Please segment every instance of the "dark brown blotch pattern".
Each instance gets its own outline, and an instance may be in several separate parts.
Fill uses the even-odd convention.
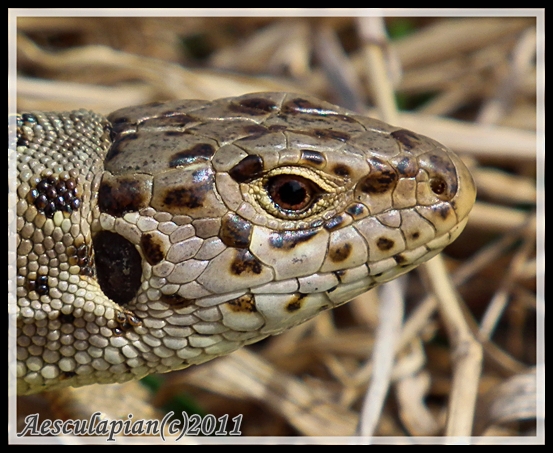
[[[219,234],[220,238],[224,244],[230,247],[242,248],[246,248],[249,246],[252,232],[252,224],[241,217],[233,213],[228,213],[222,218],[221,227]]]
[[[299,293],[295,293],[291,301],[287,303],[286,307],[285,308],[289,313],[293,313],[301,309],[302,305],[302,301],[306,296],[306,294]]]
[[[165,256],[165,253],[163,244],[158,237],[150,233],[143,233],[140,239],[140,246],[142,251],[145,258],[152,266],[157,264],[163,260]]]
[[[27,200],[30,204],[34,205],[38,212],[42,213],[49,218],[53,218],[54,214],[59,211],[69,214],[79,209],[81,205],[81,196],[76,179],[71,177],[61,178],[58,176],[50,175],[42,178],[31,191],[27,194]]]
[[[300,157],[300,163],[306,163],[311,165],[317,168],[321,168],[325,166],[326,160],[323,154],[317,151],[307,150],[302,150]]]
[[[27,290],[30,292],[35,291],[39,295],[47,295],[49,292],[48,275],[40,275],[33,279],[27,279],[26,284]]]
[[[173,210],[188,209],[192,209],[204,207],[205,200],[209,192],[213,189],[214,179],[213,173],[209,167],[193,171],[190,184],[186,186],[167,189],[162,197],[164,207],[170,212]]]
[[[106,163],[109,162],[119,155],[125,152],[125,150],[132,142],[136,141],[140,136],[136,133],[130,133],[122,136],[118,134],[115,126],[111,129],[112,135],[112,140],[113,142],[106,156],[105,161]]]
[[[329,231],[332,231],[338,229],[345,221],[347,216],[343,215],[344,214],[339,214],[325,222],[324,224],[324,228]]]
[[[318,229],[307,229],[305,230],[280,231],[271,233],[269,237],[269,244],[274,248],[284,250],[288,250],[292,249],[299,244],[310,240],[318,233]]]
[[[336,263],[342,262],[346,260],[350,256],[353,249],[351,243],[345,243],[336,247],[330,248],[329,252],[329,256],[330,260]]]
[[[400,176],[407,178],[415,177],[418,172],[418,165],[416,159],[412,156],[405,156],[395,162],[394,163],[395,167]]]
[[[214,147],[210,144],[204,143],[206,144],[195,144],[192,148],[180,151],[179,151],[171,156],[169,162],[169,167],[173,168],[185,166],[192,164],[199,160],[208,160],[212,158],[215,152]]]
[[[341,164],[337,164],[332,168],[332,172],[336,175],[341,177],[345,177],[345,178],[350,176],[350,169],[348,166]]]
[[[242,183],[251,181],[261,175],[264,167],[263,160],[260,156],[256,155],[249,155],[243,159],[232,168],[229,170],[229,174],[235,182]]]
[[[337,140],[343,142],[347,142],[352,137],[348,133],[341,131],[330,129],[321,129],[317,128],[312,130],[314,136],[320,139],[330,139]]]
[[[302,113],[317,114],[321,114],[329,110],[319,105],[315,104],[310,101],[306,99],[300,98],[295,98],[290,100],[289,100],[283,104],[281,111],[286,114],[298,114]]]
[[[370,159],[369,160],[371,170],[368,176],[363,179],[360,183],[360,190],[365,193],[370,194],[382,194],[393,190],[397,184],[398,176],[392,167],[387,162],[375,157]]]
[[[417,146],[421,143],[420,139],[416,134],[411,131],[404,129],[393,131],[390,135],[395,139],[402,144],[404,149],[410,150]]]
[[[452,209],[451,208],[448,204],[444,203],[441,204],[434,207],[434,211],[438,213],[442,219],[446,220],[448,216],[452,213]]]
[[[230,265],[230,270],[231,274],[236,276],[247,277],[251,275],[257,275],[261,273],[263,269],[261,262],[251,254],[248,250],[242,249],[237,249],[237,252],[235,256]]]
[[[187,124],[198,122],[197,119],[187,114],[177,114],[173,111],[168,111],[161,114],[161,116],[154,118],[150,118],[144,121],[140,125],[141,129],[147,128],[150,129],[168,129],[168,132],[174,132],[179,133]]]
[[[376,243],[377,247],[382,251],[387,251],[393,248],[395,244],[395,242],[391,239],[390,239],[383,236],[377,239]]]
[[[257,311],[255,303],[255,297],[251,294],[246,294],[242,296],[227,302],[227,306],[234,312],[252,313]]]
[[[350,215],[355,219],[363,216],[367,214],[367,210],[366,206],[360,203],[356,203],[351,205],[346,208],[346,212]]]
[[[272,101],[268,99],[260,97],[254,97],[252,98],[240,99],[240,100],[231,102],[229,105],[229,109],[234,112],[247,114],[253,116],[265,115],[272,112],[279,107]]]
[[[117,217],[121,217],[128,212],[135,212],[148,206],[151,198],[151,177],[145,175],[123,176],[114,176],[106,172],[103,177],[98,193],[98,204],[100,211]]]

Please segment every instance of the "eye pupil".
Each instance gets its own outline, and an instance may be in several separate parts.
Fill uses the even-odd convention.
[[[274,203],[283,209],[291,211],[301,211],[309,206],[315,194],[315,188],[313,183],[305,178],[297,175],[286,175],[282,174],[270,178],[266,186],[267,192]]]
[[[299,182],[295,181],[290,181],[281,185],[279,190],[279,194],[280,200],[286,204],[290,205],[294,205],[301,204],[306,197],[307,194],[304,186],[302,186]]]

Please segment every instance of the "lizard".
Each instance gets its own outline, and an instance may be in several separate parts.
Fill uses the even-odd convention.
[[[19,395],[93,384],[122,383],[199,364],[288,329],[403,274],[431,258],[458,237],[465,226],[476,195],[475,184],[465,164],[448,148],[428,137],[356,113],[306,95],[270,91],[211,101],[193,100],[159,102],[124,108],[105,116],[84,109],[67,112],[33,112],[17,114],[9,150],[17,152],[17,372]]]

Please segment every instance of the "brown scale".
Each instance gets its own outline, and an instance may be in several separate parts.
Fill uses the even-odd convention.
[[[69,213],[79,209],[81,202],[80,194],[77,186],[77,182],[74,178],[68,177],[62,178],[51,175],[42,178],[37,184],[35,188],[30,191],[27,197],[27,201],[31,204],[35,206],[37,210],[49,218],[53,218],[54,214],[58,211]]]
[[[142,321],[132,311],[124,309],[123,311],[117,312],[116,317],[116,322],[120,325],[113,329],[114,335],[118,336],[122,336],[127,331],[135,327],[142,325]]]
[[[245,312],[249,313],[253,312],[257,312],[257,309],[255,305],[255,297],[251,294],[246,294],[235,299],[231,300],[226,303],[232,311],[237,312]]]

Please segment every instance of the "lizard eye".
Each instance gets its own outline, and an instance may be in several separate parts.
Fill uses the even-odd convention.
[[[298,175],[292,174],[279,174],[269,178],[265,187],[268,195],[275,205],[284,210],[298,213],[310,207],[320,194],[324,191],[310,180]]]

